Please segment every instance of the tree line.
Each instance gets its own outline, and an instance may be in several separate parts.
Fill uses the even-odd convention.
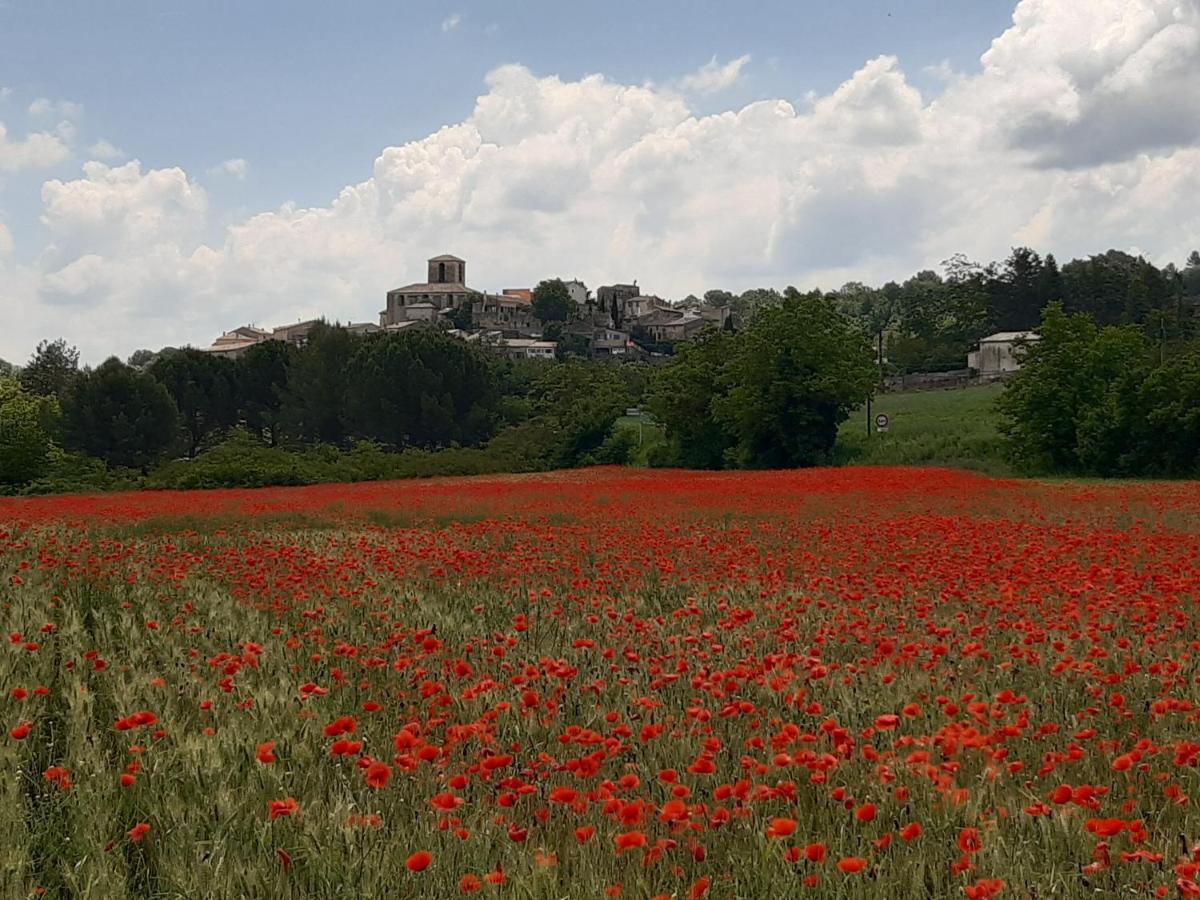
[[[1069,312],[1064,303],[1053,303],[1045,310],[1038,329],[1040,339],[1025,347],[1022,367],[998,400],[1013,461],[1027,472],[1101,476],[1200,477],[1200,340],[1173,347],[1156,340],[1150,329],[1138,325],[1100,324],[1089,314]]]
[[[1141,257],[1114,250],[1059,265],[1053,254],[1041,255],[1029,247],[1017,247],[1002,261],[980,264],[959,253],[942,263],[942,271],[924,270],[901,282],[891,281],[875,287],[854,281],[826,294],[827,300],[852,320],[878,346],[883,344],[890,370],[901,374],[963,368],[967,353],[981,337],[995,332],[1036,330],[1046,307],[1058,301],[1068,313],[1083,313],[1100,326],[1137,325],[1158,343],[1183,345],[1196,334],[1196,310],[1200,302],[1200,252],[1194,250],[1181,268],[1171,264],[1159,268]],[[742,328],[760,309],[779,304],[782,295],[773,289],[754,289],[738,295],[715,289],[692,302],[731,306],[735,324]]]
[[[629,408],[645,401],[669,436],[653,461],[657,464],[714,467],[807,465],[829,459],[840,423],[873,389],[877,375],[868,343],[818,292],[803,295],[790,288],[741,332],[712,331],[663,366],[576,361],[509,360],[435,329],[416,329],[358,337],[335,325],[318,324],[301,347],[273,340],[257,344],[236,361],[195,349],[168,350],[127,363],[113,357],[94,368],[78,368],[78,354],[61,341],[42,343],[16,380],[9,378],[0,400],[7,446],[0,446],[0,482],[15,486],[44,478],[65,453],[73,467],[88,459],[164,486],[211,484],[244,478],[261,484],[266,476],[237,468],[237,458],[253,455],[289,470],[278,477],[303,479],[283,454],[305,452],[307,462],[336,459],[338,453],[383,477],[411,472],[526,471],[629,461],[637,432],[613,427]],[[227,474],[206,481],[197,474],[219,459]]]
[[[338,325],[318,324],[302,347],[279,341],[263,341],[235,360],[190,348],[169,350],[125,362],[113,357],[94,368],[78,367],[78,353],[60,340],[42,343],[16,377],[0,377],[0,484],[19,485],[42,478],[64,456],[101,462],[106,468],[144,474],[169,461],[198,460],[237,431],[236,446],[293,451],[320,447],[327,454],[371,447],[377,454],[432,453],[496,445],[494,465],[503,469],[566,467],[594,461],[623,462],[621,446],[604,447],[613,423],[634,399],[645,379],[638,369],[506,359],[432,328],[357,337]]]

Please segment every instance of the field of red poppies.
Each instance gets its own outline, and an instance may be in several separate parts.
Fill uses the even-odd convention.
[[[999,481],[943,470],[846,469],[759,473],[697,473],[602,470],[547,475],[271,490],[0,500],[0,596],[8,637],[0,657],[3,700],[0,896],[182,897],[888,897],[1200,896],[1200,484],[1089,485]]]

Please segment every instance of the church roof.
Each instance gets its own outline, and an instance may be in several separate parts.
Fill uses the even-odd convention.
[[[461,293],[471,291],[466,286],[460,283],[416,283],[393,289],[390,293],[421,294],[450,293]]]
[[[445,261],[462,262],[466,261],[454,255],[446,254],[435,256],[427,261],[431,262]]]

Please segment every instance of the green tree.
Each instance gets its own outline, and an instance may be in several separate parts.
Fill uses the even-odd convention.
[[[238,400],[246,427],[261,439],[265,436],[268,446],[278,446],[282,430],[284,397],[287,390],[290,368],[297,351],[293,344],[285,341],[268,340],[251,346],[237,362]]]
[[[15,378],[18,374],[16,367],[12,364],[0,358],[0,378]]]
[[[1195,477],[1200,475],[1200,345],[1192,344],[1183,352],[1174,355],[1152,371],[1141,384],[1133,406],[1144,415],[1144,430],[1136,447],[1144,473],[1177,477]]]
[[[1136,436],[1131,401],[1149,366],[1149,345],[1139,329],[1128,326],[1098,326],[1090,316],[1080,313],[1068,314],[1059,303],[1048,305],[1038,329],[1040,340],[1029,345],[1024,353],[1023,366],[996,403],[1013,460],[1029,471],[1112,474],[1118,470],[1137,467],[1126,455]]]
[[[43,396],[61,396],[78,372],[79,351],[60,338],[54,341],[43,341],[39,343],[31,359],[21,371],[20,378],[22,389],[28,393]]]
[[[312,328],[304,345],[296,354],[291,365],[281,413],[285,433],[301,441],[344,444],[348,437],[346,412],[351,380],[349,363],[355,352],[359,340],[345,329],[321,322]]]
[[[137,368],[145,368],[155,360],[158,355],[153,351],[146,349],[138,349],[131,354],[127,361],[128,365]]]
[[[729,302],[732,320],[736,329],[745,328],[761,309],[777,306],[782,302],[782,295],[776,290],[772,288],[756,288],[747,290]]]
[[[1022,331],[1034,328],[1039,321],[1046,284],[1045,266],[1039,254],[1027,247],[1016,247],[1001,265],[997,277],[990,282],[991,326],[998,331]]]
[[[714,416],[713,403],[726,389],[723,372],[738,340],[731,332],[706,329],[694,340],[679,346],[670,363],[655,370],[643,402],[663,426],[669,448],[665,462],[686,468],[717,469],[725,465],[727,452],[736,444],[737,436],[725,423]]]
[[[62,399],[65,443],[68,447],[102,460],[109,465],[145,469],[160,458],[176,442],[179,424],[178,413],[167,389],[151,375],[128,366],[115,358],[111,358],[95,369],[79,374],[67,388]]]
[[[14,378],[0,378],[0,484],[12,486],[26,483],[43,475],[48,469],[52,444],[49,431],[44,425],[47,416],[57,414],[57,400],[26,394]]]
[[[614,424],[628,406],[631,398],[628,387],[614,367],[577,362],[567,362],[545,368],[533,387],[533,422],[551,437],[550,445],[543,450],[545,466],[556,468],[592,463],[592,457],[610,436]]]
[[[542,280],[532,291],[532,310],[535,317],[544,324],[551,322],[566,322],[571,318],[574,305],[567,287],[561,279]]]
[[[499,378],[492,359],[482,349],[437,331],[422,329],[370,336],[362,340],[349,364],[350,386],[347,395],[346,419],[351,433],[398,449],[410,446],[433,449],[455,444],[472,446],[484,442],[492,435],[500,410]]]
[[[187,455],[193,459],[210,437],[236,424],[238,412],[237,393],[237,366],[230,360],[200,350],[188,348],[163,353],[145,369],[168,390],[178,411]]]
[[[738,438],[728,455],[736,465],[757,468],[807,466],[826,461],[833,449],[839,424],[872,393],[878,375],[870,346],[858,330],[826,302],[819,291],[804,295],[789,287],[780,306],[761,310],[747,330],[736,338],[733,354],[721,374],[727,390],[712,401],[714,416]]]
[[[1200,296],[1200,251],[1193,250],[1188,256],[1184,270],[1181,274],[1182,286],[1185,293],[1191,297]]]

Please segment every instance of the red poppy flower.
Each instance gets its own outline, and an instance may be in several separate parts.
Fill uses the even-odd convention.
[[[267,801],[269,819],[273,821],[281,817],[289,817],[299,812],[299,804],[294,798],[289,797],[277,800],[271,800]]]
[[[367,768],[365,778],[367,784],[374,789],[381,789],[387,786],[392,774],[392,770],[390,766],[385,763],[379,762],[374,762]]]
[[[776,839],[790,836],[796,831],[797,825],[795,819],[785,818],[773,818],[769,824],[766,833],[769,838]]]
[[[410,871],[415,873],[424,871],[431,863],[433,858],[430,852],[422,850],[412,853],[406,861],[406,868]]]

